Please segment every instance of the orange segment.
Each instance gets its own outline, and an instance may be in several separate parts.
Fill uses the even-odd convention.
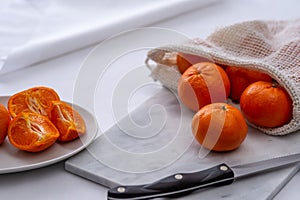
[[[53,89],[45,87],[34,87],[27,90],[22,91],[11,96],[8,102],[8,109],[12,117],[14,117],[23,111],[27,111],[37,113],[46,116],[50,117],[52,102],[53,101],[59,101],[60,99],[58,95]]]
[[[57,129],[48,118],[42,115],[36,113],[28,112],[21,112],[12,120],[8,128],[8,137],[11,144],[17,148],[21,150],[32,152],[38,152],[44,150],[53,145],[59,136],[59,133]]]
[[[55,126],[56,126],[60,133],[58,140],[64,142],[73,140],[77,138],[86,132],[86,126],[84,120],[80,114],[68,104],[60,101],[55,101],[57,102],[53,102],[53,107],[51,113],[51,120]]]

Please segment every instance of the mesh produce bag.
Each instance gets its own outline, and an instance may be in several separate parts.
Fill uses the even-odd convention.
[[[159,80],[163,85],[173,90],[177,91],[177,83],[181,75],[179,72],[175,62],[173,62],[176,56],[175,52],[180,52],[197,55],[208,59],[219,64],[229,66],[237,66],[259,71],[268,74],[287,90],[293,101],[293,118],[289,123],[280,127],[272,128],[266,128],[258,127],[252,124],[251,125],[264,132],[271,135],[285,135],[296,131],[300,129],[300,19],[295,20],[283,21],[252,21],[244,22],[221,28],[217,30],[204,40],[194,39],[181,44],[169,45],[156,48],[148,52],[148,58],[146,62],[152,71],[151,75],[155,80]],[[149,64],[149,60],[155,61],[154,65]]]

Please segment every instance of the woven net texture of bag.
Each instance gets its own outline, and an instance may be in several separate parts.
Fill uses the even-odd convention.
[[[177,83],[181,75],[174,61],[177,52],[180,52],[197,55],[204,57],[216,63],[227,66],[237,66],[263,72],[268,74],[287,90],[293,101],[293,118],[289,123],[280,127],[272,128],[268,128],[258,127],[253,124],[249,124],[262,131],[271,135],[285,135],[296,131],[300,129],[300,19],[295,20],[277,21],[266,21],[260,20],[243,22],[218,29],[210,35],[204,40],[198,39],[194,39],[178,44],[167,45],[150,50],[146,62],[148,66],[152,71],[151,75],[155,80],[159,80],[163,85],[172,90],[177,91]],[[154,65],[149,64],[150,60],[155,61]]]

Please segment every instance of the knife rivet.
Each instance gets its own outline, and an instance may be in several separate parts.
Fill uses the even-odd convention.
[[[174,176],[176,180],[180,180],[183,179],[183,175],[179,174],[177,174]]]
[[[223,171],[227,171],[228,169],[228,167],[224,165],[222,165],[221,167],[220,165],[220,170]]]
[[[127,190],[123,187],[118,187],[117,190],[119,193],[123,193]]]

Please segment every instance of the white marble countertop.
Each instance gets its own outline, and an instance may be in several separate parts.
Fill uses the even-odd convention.
[[[217,28],[220,27],[242,21],[258,19],[277,19],[275,20],[300,18],[299,7],[300,9],[300,1],[296,0],[268,0],[264,1],[256,0],[249,1],[245,0],[225,0],[220,2],[198,10],[191,11],[173,18],[153,24],[152,26],[167,28],[177,31],[191,37],[197,37],[204,38]],[[12,200],[27,199],[49,199],[63,200],[67,199],[78,200],[83,198],[90,200],[106,199],[107,188],[67,172],[64,169],[64,161],[53,165],[29,171],[0,175],[0,199],[8,199]],[[55,88],[64,100],[72,101],[74,88],[79,71],[82,63],[94,46],[90,46],[40,63],[33,66],[0,76],[0,87],[1,95],[9,95],[28,87],[39,85],[44,85]],[[276,200],[287,199],[299,199],[299,195],[298,186],[300,182],[300,173],[298,173],[281,191],[275,198]],[[113,118],[110,113],[105,113],[105,123],[102,123],[101,129],[106,130],[114,123]]]

